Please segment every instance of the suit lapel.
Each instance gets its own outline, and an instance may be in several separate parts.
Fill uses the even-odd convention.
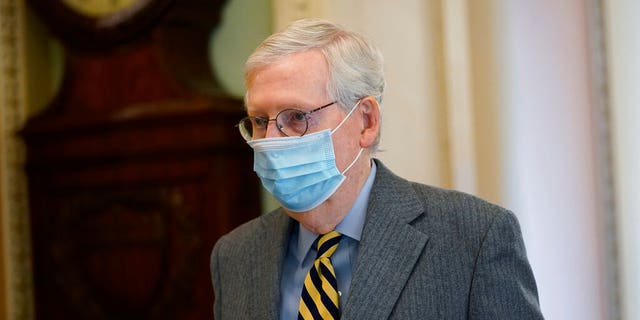
[[[256,239],[255,251],[253,257],[255,270],[252,274],[252,282],[255,286],[255,290],[251,291],[255,293],[254,302],[255,300],[256,315],[270,319],[277,319],[280,317],[279,312],[281,304],[280,287],[281,272],[283,265],[284,257],[287,247],[291,225],[291,220],[282,210],[278,210],[263,217],[263,225],[261,237]],[[264,240],[269,238],[269,242]]]
[[[412,227],[409,223],[422,214],[424,209],[413,189],[407,181],[395,176],[379,162],[376,160],[377,168],[376,180],[371,192],[366,220],[359,248],[359,253],[350,289],[350,295],[343,311],[343,319],[350,319],[375,314],[377,318],[387,318],[392,310],[428,240],[428,236]]]

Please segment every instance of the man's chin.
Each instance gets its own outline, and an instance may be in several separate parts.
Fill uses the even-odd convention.
[[[296,216],[307,215],[309,214],[317,211],[317,208],[311,209],[313,210],[303,211],[294,211],[283,207],[283,209],[288,215],[293,217]]]
[[[313,209],[305,211],[294,211],[283,207],[283,210],[291,217],[296,220],[298,220],[319,214],[323,210],[324,204],[324,203]]]

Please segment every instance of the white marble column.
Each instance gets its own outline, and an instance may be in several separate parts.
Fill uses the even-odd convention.
[[[605,8],[606,43],[609,75],[610,110],[613,145],[615,200],[617,210],[618,250],[620,265],[621,318],[628,320],[640,318],[640,88],[640,64],[638,60],[640,56],[640,18],[640,2],[633,0],[604,0]]]

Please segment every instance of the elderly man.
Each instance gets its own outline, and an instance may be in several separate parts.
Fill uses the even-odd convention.
[[[380,130],[380,107],[385,85],[381,53],[360,35],[327,21],[306,18],[265,40],[248,59],[245,70],[247,117],[239,122],[240,132],[254,151],[254,169],[265,187],[280,202],[282,207],[245,224],[220,239],[214,247],[211,258],[211,272],[215,295],[214,316],[219,319],[541,319],[536,286],[526,255],[518,223],[511,212],[469,195],[410,182],[395,175],[378,160],[372,157],[378,143]]]

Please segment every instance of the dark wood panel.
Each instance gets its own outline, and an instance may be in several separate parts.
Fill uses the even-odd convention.
[[[212,319],[213,295],[208,267],[210,251],[219,236],[259,214],[259,182],[252,171],[252,154],[233,125],[244,115],[242,101],[224,96],[207,61],[208,36],[217,21],[223,1],[199,0],[160,0],[151,20],[141,20],[135,36],[118,35],[116,29],[103,32],[87,25],[88,34],[111,36],[118,41],[83,40],[81,31],[65,38],[66,25],[58,27],[47,13],[60,2],[31,0],[32,4],[62,39],[66,49],[65,77],[60,92],[44,112],[30,119],[21,133],[27,145],[27,170],[29,185],[37,319]]]
[[[259,213],[258,183],[252,171],[252,158],[250,150],[239,137],[231,121],[242,115],[242,111],[221,113],[210,107],[205,109],[166,113],[174,116],[147,115],[114,122],[104,122],[92,128],[76,122],[77,128],[58,126],[53,118],[39,128],[37,120],[23,133],[29,146],[28,170],[30,186],[37,310],[39,319],[95,319],[210,319],[213,299],[208,268],[210,250],[219,236]]]

